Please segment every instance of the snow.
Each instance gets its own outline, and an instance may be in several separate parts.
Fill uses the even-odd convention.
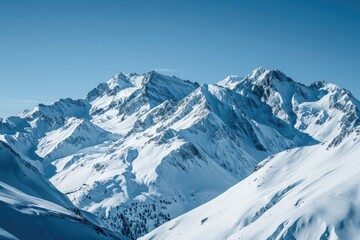
[[[360,124],[359,102],[346,89],[324,82],[316,82],[308,86],[296,82],[278,70],[258,68],[244,78],[236,76],[230,76],[217,84],[198,84],[153,72],[142,74],[119,73],[108,81],[100,84],[81,100],[61,99],[49,105],[40,105],[33,110],[25,112],[17,117],[0,119],[0,139],[6,142],[23,159],[39,170],[37,174],[45,176],[61,193],[57,192],[61,201],[25,191],[26,187],[5,183],[26,194],[41,199],[36,208],[43,207],[59,212],[63,211],[47,203],[83,209],[83,215],[99,226],[120,232],[134,239],[147,233],[162,224],[192,210],[224,193],[235,207],[244,201],[244,216],[254,214],[251,207],[266,207],[272,206],[272,199],[281,200],[276,194],[287,194],[294,190],[282,192],[287,186],[276,182],[268,188],[261,188],[237,194],[245,199],[253,199],[251,203],[237,197],[233,197],[223,192],[236,184],[262,172],[269,165],[260,162],[270,156],[279,159],[279,177],[286,179],[288,173],[296,168],[305,169],[301,161],[295,166],[285,164],[294,160],[286,157],[294,151],[304,152],[304,156],[293,155],[306,162],[308,151],[331,151],[347,144],[351,146],[355,144],[347,140],[356,133]],[[225,228],[216,235],[224,238],[249,225],[250,217],[243,220],[235,217],[229,218],[231,229]],[[205,225],[218,224],[213,217],[205,216],[200,212],[202,218],[196,223],[189,219],[190,224],[200,224],[198,237]],[[212,213],[226,224],[227,214],[233,214],[230,209],[220,213]],[[168,237],[172,234],[161,228],[155,235]],[[266,175],[270,182],[278,176]],[[49,192],[46,185],[40,192]],[[254,169],[265,166],[253,174]],[[287,229],[280,224],[278,229]],[[302,182],[291,189],[302,186]],[[335,230],[329,228],[329,234]],[[70,217],[69,213],[61,212]]]
[[[5,239],[28,239],[29,237],[33,239],[47,239],[51,238],[58,239],[126,239],[120,235],[112,232],[106,229],[106,224],[94,216],[87,215],[89,219],[84,217],[80,210],[75,207],[67,198],[53,187],[40,173],[37,169],[27,162],[21,159],[11,148],[8,144],[0,141],[0,209],[1,213],[0,222],[0,236]]]
[[[358,134],[353,134],[343,141],[341,145],[331,149],[321,144],[298,148],[282,152],[263,161],[262,167],[248,177],[213,200],[181,216],[166,223],[144,237],[139,239],[289,239],[319,239],[327,235],[329,239],[356,239],[360,232],[360,228],[358,224],[359,214],[359,168],[360,144]]]
[[[46,133],[46,136],[40,139],[37,148],[36,152],[40,157],[47,158],[59,158],[73,153],[80,149],[99,144],[107,140],[115,138],[116,137],[93,124],[85,119],[77,119],[72,117],[67,119],[63,127],[50,132]]]
[[[330,142],[341,136],[348,127],[345,124],[345,118],[356,120],[352,124],[359,125],[356,121],[359,116],[359,101],[352,96],[350,92],[334,84],[319,81],[307,86],[294,81],[278,70],[269,70],[262,68],[258,68],[246,77],[236,83],[232,83],[224,86],[234,90],[245,97],[252,99],[257,103],[265,103],[270,107],[273,114],[278,118],[290,124],[299,130],[309,135],[319,142]]]

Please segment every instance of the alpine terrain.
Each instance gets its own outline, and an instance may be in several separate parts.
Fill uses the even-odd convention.
[[[347,90],[322,80],[306,85],[296,82],[278,70],[258,68],[245,77],[230,76],[215,84],[199,84],[152,71],[144,74],[120,73],[90,91],[84,99],[61,99],[49,105],[40,104],[32,110],[27,110],[17,116],[0,119],[0,185],[0,205],[3,213],[0,218],[0,233],[3,238],[23,239],[31,233],[38,239],[93,239],[226,239],[355,239],[360,233],[360,189],[358,183],[360,179],[360,102]],[[27,230],[17,227],[24,222],[31,222]],[[66,233],[57,229],[55,225],[69,229]],[[44,225],[48,232],[37,230]]]

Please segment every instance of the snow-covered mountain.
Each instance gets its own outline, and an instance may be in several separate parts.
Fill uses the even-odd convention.
[[[320,142],[330,141],[330,145],[334,146],[340,143],[345,136],[360,125],[360,114],[359,109],[360,103],[349,91],[338,86],[324,81],[317,81],[308,86],[295,82],[284,74],[278,70],[269,70],[262,68],[258,68],[242,80],[238,81],[230,81],[224,80],[219,82],[218,84],[229,88],[248,98],[252,99],[255,103],[262,102],[271,107],[272,114],[303,132],[307,133]]]
[[[19,155],[5,142],[0,141],[0,209],[1,213],[0,222],[0,238],[3,239],[125,239],[125,237],[107,230],[108,226],[101,220],[96,217],[77,208],[69,201],[69,199],[57,190],[40,174],[38,170],[29,163],[21,159]]]
[[[244,78],[231,76],[216,84],[198,84],[153,72],[142,74],[118,74],[108,81],[97,86],[83,100],[61,99],[49,105],[40,105],[32,111],[26,111],[18,116],[0,120],[0,136],[25,160],[35,166],[45,176],[79,208],[92,213],[103,219],[112,228],[131,238],[142,236],[162,224],[207,202],[250,175],[259,162],[268,157],[286,150],[310,146],[337,149],[359,128],[359,102],[346,90],[335,85],[323,82],[316,82],[308,86],[296,82],[279,71],[258,68]]]

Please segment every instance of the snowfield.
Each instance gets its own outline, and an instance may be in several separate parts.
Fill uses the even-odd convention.
[[[259,169],[248,177],[213,200],[187,213],[164,224],[141,239],[296,239],[358,239],[360,232],[360,204],[359,200],[360,194],[359,178],[360,174],[360,148],[359,133],[351,135],[336,148],[329,148],[325,145],[318,145],[292,149],[275,155],[265,160],[259,165]]]
[[[40,213],[52,212],[52,218],[62,216],[66,219],[76,219],[68,209],[81,209],[82,216],[97,225],[108,237],[158,239],[352,239],[357,232],[356,172],[360,118],[359,101],[347,90],[330,83],[318,81],[307,86],[295,81],[280,71],[258,68],[245,77],[230,76],[216,84],[199,84],[154,72],[135,74],[120,73],[90,91],[84,99],[61,99],[49,105],[41,104],[31,111],[25,111],[17,116],[0,119],[0,139],[25,163],[35,169],[45,182],[49,180],[57,189],[52,188],[67,205],[62,204],[42,196],[24,193],[37,198],[26,197],[33,207],[23,211]],[[24,190],[5,182],[3,203],[7,206],[17,206],[17,201],[22,202]],[[0,225],[2,234],[11,236],[14,232]],[[50,191],[47,186],[42,192]]]

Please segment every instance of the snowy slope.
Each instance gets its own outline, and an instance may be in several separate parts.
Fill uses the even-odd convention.
[[[46,133],[46,136],[40,139],[37,148],[36,153],[41,157],[45,159],[54,159],[62,157],[67,156],[83,148],[90,147],[111,139],[116,138],[109,133],[85,119],[68,118],[65,122],[64,126],[60,128],[50,132]]]
[[[5,143],[0,140],[0,209],[1,213],[0,222],[0,237],[3,239],[117,239],[124,238],[117,234],[111,232],[105,228],[105,224],[94,216],[82,212],[73,205],[64,195],[59,192],[31,165],[27,162],[23,160]],[[84,218],[84,214],[88,216],[88,218]]]
[[[161,226],[141,239],[260,239],[358,239],[360,232],[359,220],[360,216],[359,194],[360,158],[360,131],[358,130],[344,139],[345,140],[336,147],[328,149],[326,145],[320,144],[313,146],[292,149],[278,154],[263,161],[254,173],[215,199]]]

